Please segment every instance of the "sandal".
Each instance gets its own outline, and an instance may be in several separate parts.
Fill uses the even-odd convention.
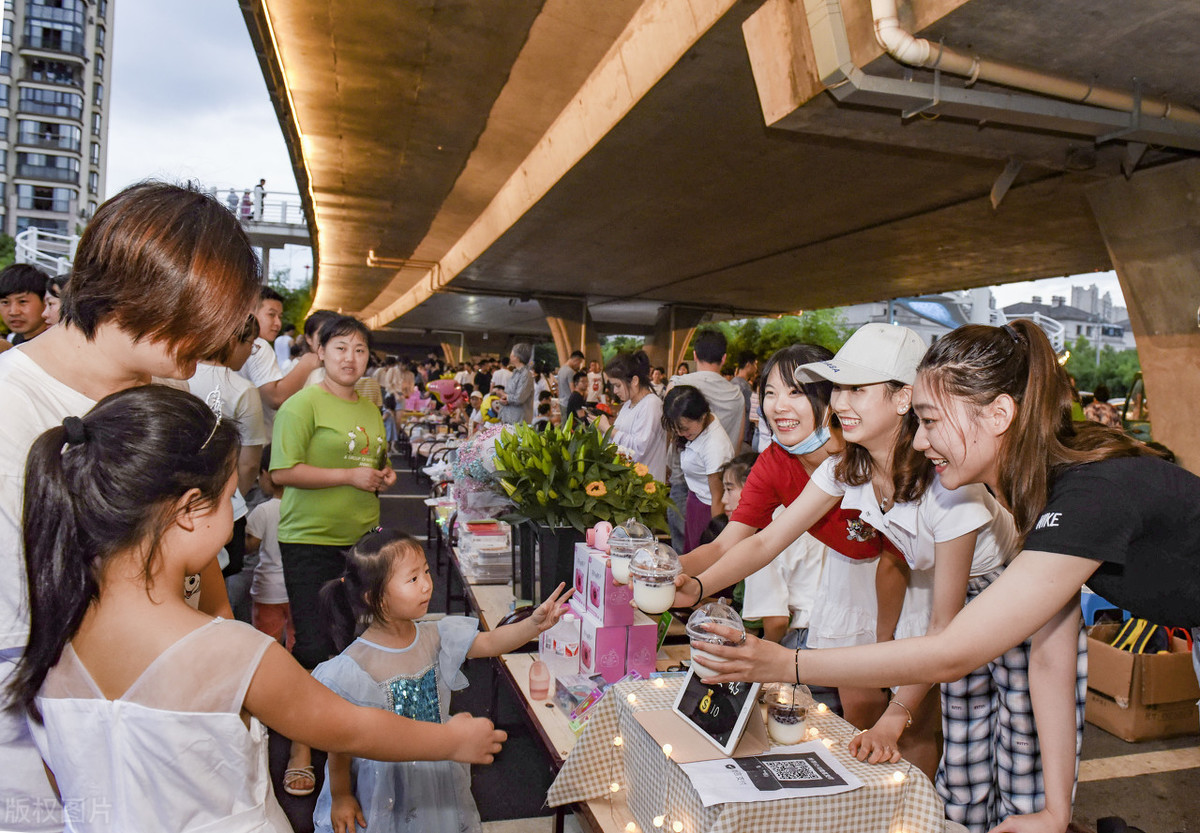
[[[303,767],[285,769],[282,785],[285,792],[290,795],[299,797],[308,796],[314,792],[316,783],[314,766],[310,765]],[[295,786],[299,782],[309,781],[308,787]]]

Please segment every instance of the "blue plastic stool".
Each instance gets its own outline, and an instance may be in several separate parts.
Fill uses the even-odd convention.
[[[1081,606],[1085,625],[1090,626],[1095,625],[1096,614],[1101,611],[1110,610],[1119,610],[1121,614],[1121,621],[1129,620],[1131,614],[1127,611],[1122,610],[1096,593],[1084,588],[1081,593]]]

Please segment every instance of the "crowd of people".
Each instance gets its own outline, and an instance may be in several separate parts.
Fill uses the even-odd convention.
[[[535,361],[531,344],[515,343],[506,356],[448,366],[432,355],[413,363],[372,352],[372,335],[358,319],[325,310],[285,323],[283,297],[260,283],[256,258],[239,220],[207,193],[150,182],[125,190],[96,210],[66,281],[21,264],[0,272],[0,312],[12,334],[0,359],[0,388],[8,408],[0,464],[0,740],[7,773],[0,789],[5,828],[288,830],[266,768],[264,725],[293,741],[282,789],[299,796],[315,791],[312,748],[331,753],[314,821],[319,830],[349,830],[384,817],[400,830],[473,829],[479,826],[463,764],[491,762],[506,737],[487,720],[448,714],[449,692],[461,686],[464,660],[511,651],[557,623],[569,592],[560,587],[525,620],[481,634],[472,618],[424,622],[433,587],[422,546],[401,531],[380,528],[379,495],[397,481],[389,460],[402,422],[430,414],[469,433],[486,423],[593,424],[673,490],[672,538],[684,557],[675,600],[683,608],[742,581],[741,608],[763,634],[704,647],[717,681],[805,682],[860,730],[848,751],[869,763],[908,759],[933,778],[949,818],[975,831],[1063,831],[1069,821],[1082,735],[1087,650],[1077,607],[1084,583],[1132,613],[1173,625],[1200,625],[1200,480],[1114,428],[1102,408],[1073,423],[1071,386],[1043,332],[1030,322],[959,328],[928,349],[905,327],[866,324],[835,355],[816,345],[794,344],[765,359],[730,357],[720,331],[698,333],[691,358],[670,377],[641,351],[590,363],[577,351],[555,372]]]

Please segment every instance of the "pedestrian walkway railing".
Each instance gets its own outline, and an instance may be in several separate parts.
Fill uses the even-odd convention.
[[[253,189],[237,188],[225,188],[213,190],[214,196],[223,203],[244,223],[263,223],[297,225],[307,225],[299,193],[287,193],[267,192],[260,211],[254,198]]]
[[[64,235],[53,233],[34,227],[30,227],[16,236],[15,255],[16,262],[34,265],[54,276],[65,275],[70,271],[79,241],[79,235]]]

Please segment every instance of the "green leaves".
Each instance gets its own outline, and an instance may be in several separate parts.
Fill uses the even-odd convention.
[[[638,475],[632,462],[623,456],[607,434],[601,435],[595,427],[576,427],[572,417],[560,426],[548,425],[543,433],[520,423],[496,439],[496,473],[503,490],[516,506],[515,517],[533,520],[551,526],[571,526],[581,531],[601,520],[617,523],[634,516],[653,529],[665,532],[669,490],[648,474]]]

